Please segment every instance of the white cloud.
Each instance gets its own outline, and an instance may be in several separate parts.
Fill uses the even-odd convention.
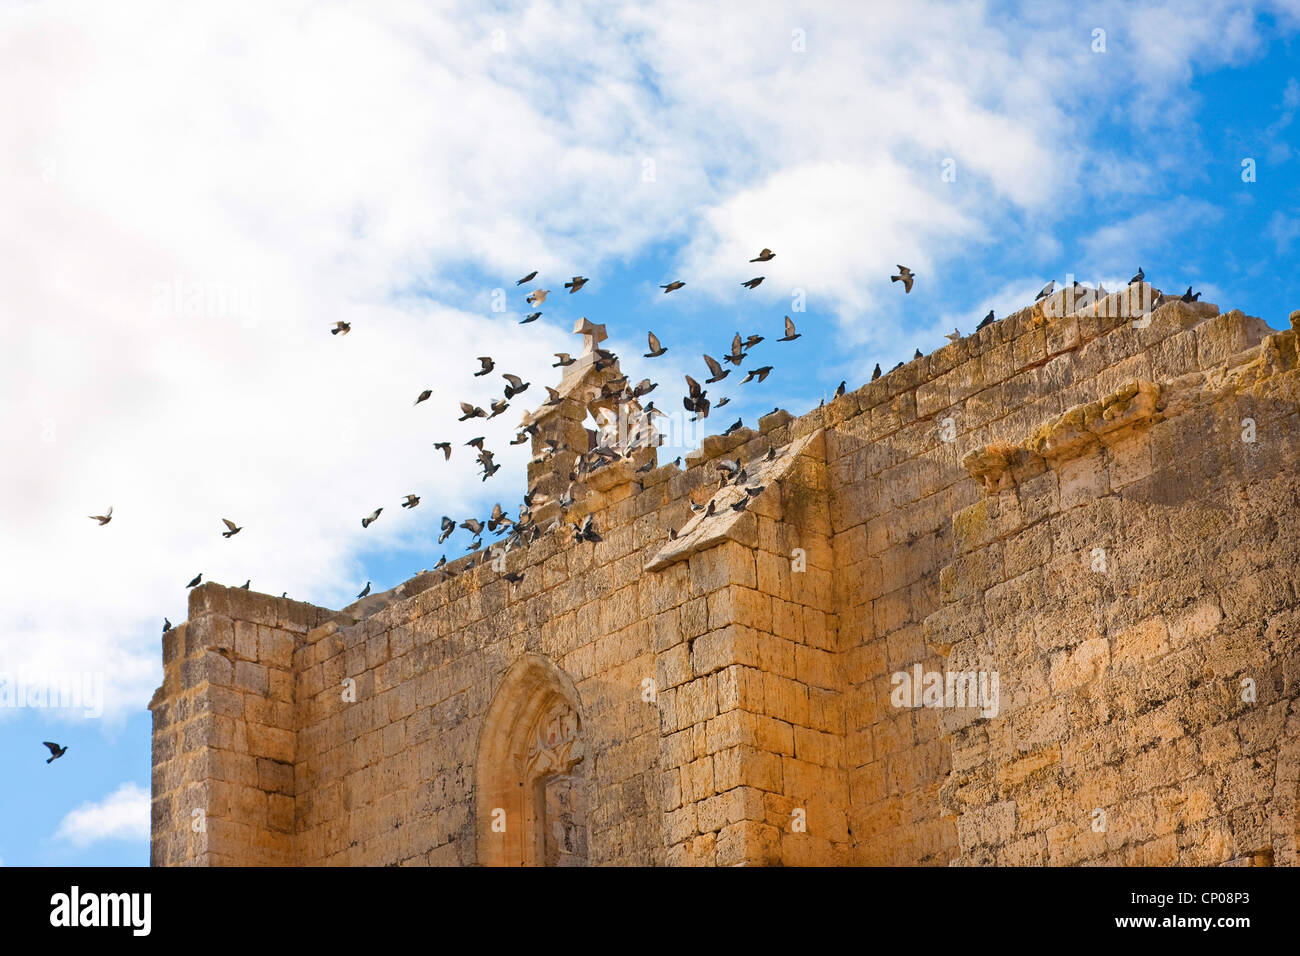
[[[1220,35],[1186,4],[1137,13],[1119,2],[1102,8],[1115,53],[1102,70],[1079,23],[1001,15],[978,4],[883,7],[848,3],[795,13],[779,3],[591,7],[543,0],[498,11],[410,2],[363,6],[323,3],[182,5],[146,0],[128,6],[81,2],[0,9],[0,85],[23,93],[0,104],[0,282],[10,323],[0,361],[0,449],[19,468],[4,468],[0,602],[9,610],[0,655],[8,668],[103,671],[109,716],[142,707],[158,680],[160,618],[180,615],[183,584],[201,570],[206,578],[340,606],[360,588],[364,554],[431,543],[440,514],[466,514],[490,494],[517,499],[526,451],[507,445],[521,406],[482,428],[505,467],[484,487],[463,444],[445,465],[430,442],[469,436],[454,420],[460,398],[483,404],[501,380],[471,377],[480,353],[534,382],[526,406],[555,378],[550,352],[575,349],[567,328],[581,306],[557,295],[535,325],[489,311],[497,284],[523,309],[512,280],[528,270],[594,276],[655,244],[672,243],[692,291],[715,296],[719,307],[781,303],[799,285],[840,319],[848,341],[895,342],[903,318],[887,274],[902,260],[937,286],[953,253],[1006,233],[1048,237],[1088,183],[1119,193],[1141,192],[1127,148],[1092,141],[1091,98],[1133,94],[1148,124],[1169,124],[1192,64],[1229,62],[1256,49],[1248,17]],[[780,249],[760,289],[745,293],[734,265],[767,244]],[[650,370],[680,382],[682,349]],[[635,343],[644,333],[610,320],[611,339]],[[409,491],[426,495],[416,512],[401,512],[397,500]],[[85,517],[113,505],[115,521],[101,529]],[[1098,233],[1093,252],[1114,254],[1118,237]],[[363,533],[359,518],[383,504],[382,519]],[[354,323],[346,339],[326,331],[340,317]],[[223,541],[222,516],[247,529]],[[956,161],[957,182],[940,179],[944,159]],[[1180,148],[1155,135],[1140,150]],[[435,399],[411,408],[425,386]]]
[[[98,803],[88,802],[69,812],[60,823],[55,834],[56,839],[64,840],[78,847],[83,847],[105,840],[125,839],[132,840],[147,839],[150,826],[150,793],[129,781]]]

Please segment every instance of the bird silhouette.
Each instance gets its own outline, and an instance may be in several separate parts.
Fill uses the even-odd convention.
[[[575,276],[568,282],[564,283],[564,288],[568,289],[570,294],[576,293],[580,289],[589,281],[586,277],[579,276]]]
[[[449,460],[451,456],[451,442],[433,442],[433,447],[440,449],[444,452],[445,460]]]
[[[756,378],[758,382],[762,383],[771,371],[773,367],[769,365],[749,370],[745,378],[740,381],[742,385]]]
[[[572,358],[569,353],[552,353],[560,360],[555,363],[552,363],[552,367],[566,367],[575,363],[576,359]]]
[[[89,516],[92,520],[96,520],[101,527],[107,524],[112,520],[113,509],[111,505],[110,507],[104,515]]]
[[[871,377],[871,381],[875,381],[882,375],[880,363],[876,363],[873,371]]]
[[[358,593],[357,598],[358,600],[363,598],[370,594],[371,588],[371,582],[368,581],[363,590]]]
[[[51,756],[45,761],[49,764],[66,754],[68,748],[65,746],[61,747],[58,743],[46,741],[42,744],[49,749]]]
[[[228,539],[238,533],[243,529],[227,518],[221,518],[222,521],[228,530],[222,533],[223,537]]]
[[[488,374],[495,368],[495,361],[489,356],[481,356],[477,359],[481,364],[481,369],[474,373],[474,377],[480,377]]]
[[[1145,280],[1145,274],[1141,266],[1139,268],[1134,276],[1129,280],[1129,285],[1141,282]]]
[[[197,574],[186,587],[187,589],[192,588],[197,586],[201,583],[202,577],[202,573]]]
[[[751,290],[755,288],[764,281],[765,276],[759,276],[741,283],[741,285]]]
[[[520,286],[532,281],[538,275],[538,271],[534,270],[522,278],[516,281],[516,285]]]
[[[776,341],[792,341],[800,337],[802,333],[797,333],[795,325],[787,314],[784,318],[785,335]]]
[[[519,324],[527,324],[536,321],[543,313],[539,311],[528,314],[525,318],[521,320]]]
[[[413,404],[417,405],[429,399],[432,393],[430,389],[424,389],[419,395]]]
[[[992,323],[995,319],[994,310],[990,309],[988,313],[977,326],[977,330],[983,328]]]
[[[1052,294],[1055,289],[1055,281],[1053,280],[1042,288],[1035,298],[1036,302]]]
[[[761,250],[758,256],[748,261],[752,262],[764,262],[769,261],[776,255],[769,249],[765,248]]]
[[[910,293],[916,275],[907,267],[900,264],[898,267],[899,273],[895,275],[891,276],[891,282],[902,282],[905,290],[905,294]]]
[[[421,498],[413,494],[407,494],[404,501],[401,505],[402,508],[409,509],[416,507],[420,502]]]
[[[648,358],[657,357],[663,355],[668,349],[661,346],[660,340],[651,330],[648,334],[648,344],[650,351],[642,356]]]
[[[660,286],[666,294],[681,288],[686,284],[682,281],[674,280],[668,284]]]
[[[342,334],[346,335],[351,330],[351,324],[341,320],[336,322],[335,326],[330,330],[332,335]]]

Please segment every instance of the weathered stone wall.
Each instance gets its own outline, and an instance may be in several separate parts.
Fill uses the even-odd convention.
[[[1297,383],[1295,331],[1273,334],[1261,321],[1175,301],[1138,324],[1122,312],[1150,288],[1139,286],[1072,314],[1059,294],[800,417],[777,412],[729,436],[711,436],[685,464],[636,472],[646,452],[591,474],[565,519],[592,514],[603,541],[577,543],[564,527],[506,555],[515,585],[489,564],[425,574],[337,613],[205,584],[192,595],[190,621],[163,640],[167,677],[155,700],[154,863],[441,864],[579,862],[598,864],[1073,863],[1295,862],[1300,715],[1291,710],[1297,694]],[[896,705],[894,673],[996,670],[996,710]],[[618,375],[593,363],[592,344],[535,423],[577,448],[586,440],[583,390]],[[718,460],[735,458],[765,490],[739,512],[727,506],[744,492],[718,486]],[[573,453],[530,467],[530,484],[558,497]],[[205,808],[207,833],[191,833],[192,808]],[[1254,704],[1239,697],[1246,676],[1259,688]],[[1242,442],[1240,420],[1250,417],[1257,441]],[[691,512],[714,497],[715,515]]]

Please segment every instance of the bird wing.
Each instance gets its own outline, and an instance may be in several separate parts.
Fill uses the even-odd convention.
[[[733,339],[731,352],[733,355],[738,354],[743,350],[743,342],[738,332],[736,333]]]
[[[44,740],[43,745],[50,749],[51,754],[57,754],[61,749],[59,745],[53,742],[45,741]]]
[[[481,364],[483,369],[489,369],[493,367],[495,361],[490,357],[482,356],[477,359]]]
[[[788,315],[784,317],[785,332],[786,336],[793,335],[796,329],[795,325],[789,317]]]
[[[648,342],[650,351],[655,352],[660,350],[660,341],[652,331],[648,333]]]
[[[222,520],[225,525],[230,531],[234,531],[239,530],[238,526],[233,522],[229,519],[223,518]]]
[[[708,355],[706,353],[703,357],[710,370],[711,374],[715,377],[719,375],[722,370],[719,363]]]
[[[474,406],[469,403],[461,401],[460,404],[461,409],[464,414],[469,415],[473,414],[476,410]]]
[[[522,379],[516,375],[509,373],[505,373],[502,377],[508,381],[513,387],[519,387],[522,383]]]

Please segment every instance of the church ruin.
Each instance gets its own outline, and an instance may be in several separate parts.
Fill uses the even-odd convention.
[[[505,556],[515,584],[489,562],[462,559],[338,611],[208,583],[191,592],[188,621],[163,635],[164,681],[153,699],[153,865],[660,865],[943,864],[1295,865],[1300,785],[1300,368],[1297,311],[1285,332],[1207,303],[1171,301],[1147,310],[1155,291],[1141,284],[1082,303],[1067,289],[798,417],[779,410],[728,436],[710,436],[683,462],[638,470],[657,453],[647,445],[586,475],[559,527]],[[584,422],[620,415],[603,386],[621,373],[596,354],[603,329],[587,324],[585,354],[565,371],[558,397],[531,414],[539,458],[549,438],[572,449],[593,447]],[[529,465],[540,528],[557,518],[575,451]],[[722,459],[735,460],[762,491],[740,508],[743,487],[718,485]],[[590,515],[601,541],[575,541],[569,525]]]

